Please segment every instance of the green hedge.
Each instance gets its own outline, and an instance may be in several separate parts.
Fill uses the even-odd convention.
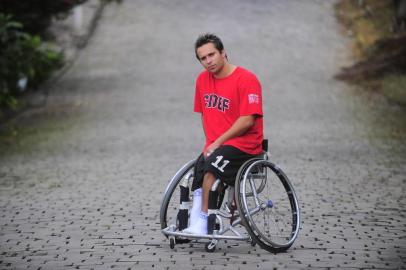
[[[48,27],[51,21],[52,17],[67,14],[73,7],[86,1],[87,0],[0,0],[0,11],[4,14],[12,14],[14,20],[21,22],[24,26],[24,31],[33,34],[42,34],[44,30]]]
[[[42,82],[49,77],[50,73],[62,65],[63,61],[63,56],[47,47],[41,40],[39,36],[29,34],[23,31],[23,24],[13,20],[11,15],[0,14],[0,109],[11,109],[15,107],[17,103],[16,98],[21,92],[29,88],[36,88]]]
[[[21,93],[27,89],[33,89],[37,87],[45,80],[49,77],[52,71],[63,65],[63,55],[54,51],[45,45],[40,36],[45,36],[46,31],[53,17],[57,18],[65,15],[75,6],[88,0],[0,0],[0,120],[5,111],[11,110],[17,106],[17,98]],[[114,1],[119,3],[122,0],[101,0],[104,4]]]

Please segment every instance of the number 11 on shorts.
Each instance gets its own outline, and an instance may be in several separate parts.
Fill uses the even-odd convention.
[[[217,156],[216,159],[216,161],[211,163],[211,165],[212,165],[220,171],[224,173],[224,169],[226,166],[230,161],[228,160],[224,160],[223,159],[223,156]],[[223,163],[220,166],[220,164],[221,162]],[[222,159],[223,161],[223,162],[222,161]]]

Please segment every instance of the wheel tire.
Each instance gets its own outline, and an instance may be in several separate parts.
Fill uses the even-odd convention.
[[[300,212],[298,202],[293,187],[285,174],[274,164],[266,160],[256,158],[248,161],[241,167],[237,175],[235,193],[237,206],[242,222],[253,241],[266,250],[273,253],[282,252],[288,249],[292,245],[298,234],[300,221]],[[271,229],[278,229],[283,226],[270,226],[273,221],[274,225],[281,221],[284,225],[290,224],[286,231],[280,230],[288,236],[281,236],[274,232],[270,233]],[[251,174],[252,171],[256,171],[265,172],[265,178],[254,178],[255,174]],[[283,195],[283,200],[277,200],[272,203],[274,193]],[[280,215],[278,207],[280,206],[281,212],[289,212],[285,223],[284,216]],[[257,229],[264,223],[265,230]],[[287,238],[286,242],[273,240],[280,240]],[[255,219],[256,215],[263,217],[259,219]],[[276,193],[274,189],[280,191]],[[271,183],[273,186],[270,190]],[[272,190],[273,195],[270,194]],[[261,181],[259,185],[258,181]]]
[[[180,182],[186,174],[187,174],[193,169],[195,162],[195,160],[191,160],[182,167],[174,176],[168,185],[165,191],[164,196],[161,203],[160,212],[160,217],[161,229],[164,229],[168,227],[168,218],[167,216],[168,212],[168,208],[171,201],[176,200],[172,198],[174,193]]]

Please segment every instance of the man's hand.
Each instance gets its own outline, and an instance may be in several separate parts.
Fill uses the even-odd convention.
[[[221,146],[222,145],[217,142],[215,142],[213,143],[207,147],[204,151],[204,157],[207,157],[213,153],[217,148]]]
[[[246,116],[240,116],[228,130],[224,133],[213,143],[207,147],[204,151],[204,156],[207,157],[214,151],[224,143],[231,139],[242,135],[250,129],[255,123],[255,115],[250,115]]]

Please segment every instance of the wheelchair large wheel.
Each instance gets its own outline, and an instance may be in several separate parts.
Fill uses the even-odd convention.
[[[292,185],[286,175],[275,165],[267,160],[259,159],[253,159],[246,162],[240,169],[237,175],[235,193],[236,201],[242,222],[252,239],[262,248],[271,252],[281,252],[287,250],[293,243],[298,235],[300,224],[300,212],[297,198]]]
[[[168,185],[164,193],[163,199],[161,203],[160,213],[160,217],[161,229],[164,229],[171,225],[178,225],[177,214],[179,210],[180,206],[180,186],[182,185],[187,187],[191,186],[193,178],[193,171],[195,160],[191,160],[182,167],[174,176]],[[191,193],[189,196],[189,201],[191,201]]]

